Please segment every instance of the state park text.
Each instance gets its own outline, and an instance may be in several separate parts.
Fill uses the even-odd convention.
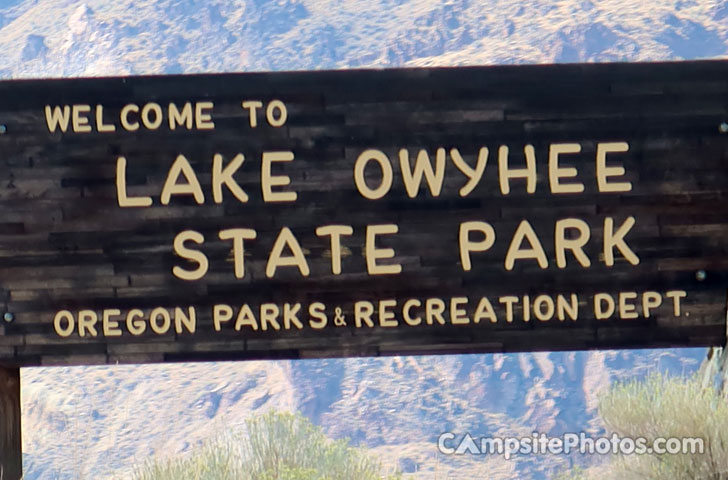
[[[357,154],[351,170],[351,184],[361,197],[373,202],[385,199],[393,190],[403,188],[409,198],[427,197],[439,199],[448,175],[456,175],[459,198],[466,198],[479,187],[487,175],[497,176],[500,196],[507,197],[518,188],[533,196],[539,188],[551,195],[580,195],[588,182],[598,194],[613,195],[632,191],[633,185],[621,161],[630,151],[629,142],[617,140],[594,143],[593,165],[588,178],[573,165],[578,161],[583,165],[582,142],[555,142],[548,144],[547,159],[537,159],[534,145],[526,144],[516,151],[507,145],[484,145],[475,151],[462,151],[454,146],[416,149],[402,148],[391,154],[373,145]],[[270,149],[262,152],[256,172],[246,167],[246,152],[224,152],[211,154],[205,171],[195,170],[184,151],[170,156],[166,179],[158,188],[158,195],[135,195],[128,186],[127,171],[136,159],[122,156],[116,157],[116,195],[119,209],[143,209],[155,205],[168,206],[183,198],[199,205],[233,202],[247,203],[252,195],[259,195],[263,203],[291,204],[298,201],[297,186],[285,172],[285,166],[296,161],[295,151]],[[587,269],[597,260],[588,256],[584,248],[591,242],[599,243],[600,259],[608,268],[620,259],[637,266],[641,261],[626,239],[637,220],[632,216],[619,219],[604,215],[596,226],[581,218],[568,217],[555,220],[551,234],[553,250],[548,252],[528,219],[522,219],[513,233],[507,235],[508,248],[500,262],[508,272],[521,263],[532,262],[541,269],[565,268],[570,262]],[[112,116],[101,104],[45,105],[45,115],[48,131],[82,135],[86,133],[147,130],[215,130],[215,106],[213,101],[198,102],[170,103],[165,106],[152,102],[125,105]],[[179,279],[193,281],[204,278],[210,266],[203,247],[207,241],[229,241],[233,262],[232,274],[238,279],[246,278],[246,244],[259,238],[259,232],[251,225],[240,225],[233,228],[221,228],[216,238],[212,239],[193,229],[179,231],[173,239],[174,252],[181,260],[170,272]],[[486,259],[502,236],[487,218],[475,217],[457,224],[457,245],[439,245],[443,249],[452,250],[454,259],[464,271],[469,271],[480,258]],[[381,246],[388,236],[397,236],[400,227],[395,223],[372,223],[362,226],[365,240],[361,249],[368,275],[398,275],[404,267],[397,257],[410,254]],[[280,269],[291,269],[308,278],[311,271],[306,255],[308,245],[303,245],[290,228],[283,226],[275,234],[265,262],[265,277],[275,278]],[[354,225],[322,223],[312,228],[318,239],[328,245],[331,275],[342,275],[342,257],[357,249],[346,242],[355,232]],[[285,102],[278,99],[267,102],[245,99],[239,105],[249,119],[243,127],[254,129],[266,122],[270,128],[284,128],[289,115]],[[256,176],[261,191],[245,191],[239,178]],[[595,228],[600,232],[600,238],[592,238]],[[395,178],[401,179],[402,185],[395,185]],[[210,178],[204,186],[201,178]]]

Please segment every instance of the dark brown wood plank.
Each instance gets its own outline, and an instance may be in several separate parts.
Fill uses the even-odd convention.
[[[21,431],[20,376],[19,368],[13,367],[8,368],[0,367],[0,480],[21,480],[22,474]]]

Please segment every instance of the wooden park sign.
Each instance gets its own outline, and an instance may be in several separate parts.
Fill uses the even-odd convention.
[[[1,82],[0,90],[0,362],[0,479],[20,478],[19,366],[374,355],[716,345],[725,344],[728,260],[728,62],[714,61],[653,64],[574,65],[242,74]]]
[[[728,276],[728,133],[728,62],[496,67],[239,74],[0,82],[0,288],[0,365],[13,366],[575,349],[714,345],[725,343]]]

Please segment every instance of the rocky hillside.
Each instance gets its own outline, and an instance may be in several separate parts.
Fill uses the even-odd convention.
[[[24,444],[27,479],[118,478],[128,474],[130,467],[149,458],[181,455],[209,437],[241,426],[247,417],[268,409],[300,410],[335,438],[348,437],[374,451],[388,465],[424,478],[548,478],[564,465],[600,463],[601,457],[531,457],[508,461],[498,458],[437,456],[436,437],[444,431],[477,435],[542,432],[601,431],[596,411],[596,397],[609,383],[658,370],[679,374],[693,372],[706,352],[697,350],[554,353],[304,361],[29,369],[23,371]],[[593,0],[171,0],[99,1],[49,0],[0,0],[0,77],[11,78],[403,66],[684,59],[728,56],[728,4],[722,0]]]
[[[0,5],[1,48],[0,69],[5,77],[34,77],[193,72],[350,68],[367,66],[444,65],[602,61],[640,61],[728,56],[728,6],[723,0],[656,0],[649,2],[626,0],[333,0],[183,0],[89,1],[85,3],[74,0],[4,0]]]
[[[604,458],[571,456],[527,457],[511,460],[474,456],[445,457],[437,454],[437,436],[444,431],[474,435],[529,435],[535,430],[553,435],[583,431],[598,435],[603,429],[596,415],[596,398],[611,382],[636,377],[655,370],[681,374],[694,371],[704,355],[703,349],[669,351],[574,352],[363,359],[65,368],[35,368],[22,371],[26,467],[29,479],[113,478],[147,459],[179,456],[199,443],[229,430],[242,429],[245,418],[272,409],[303,412],[333,438],[349,437],[353,443],[373,450],[387,465],[420,478],[549,478],[556,470],[572,463],[588,465],[601,462]]]

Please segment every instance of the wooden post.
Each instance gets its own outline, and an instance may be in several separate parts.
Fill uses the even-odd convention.
[[[19,368],[7,368],[0,366],[0,480],[19,480],[22,476],[21,425],[20,402],[20,373]]]

